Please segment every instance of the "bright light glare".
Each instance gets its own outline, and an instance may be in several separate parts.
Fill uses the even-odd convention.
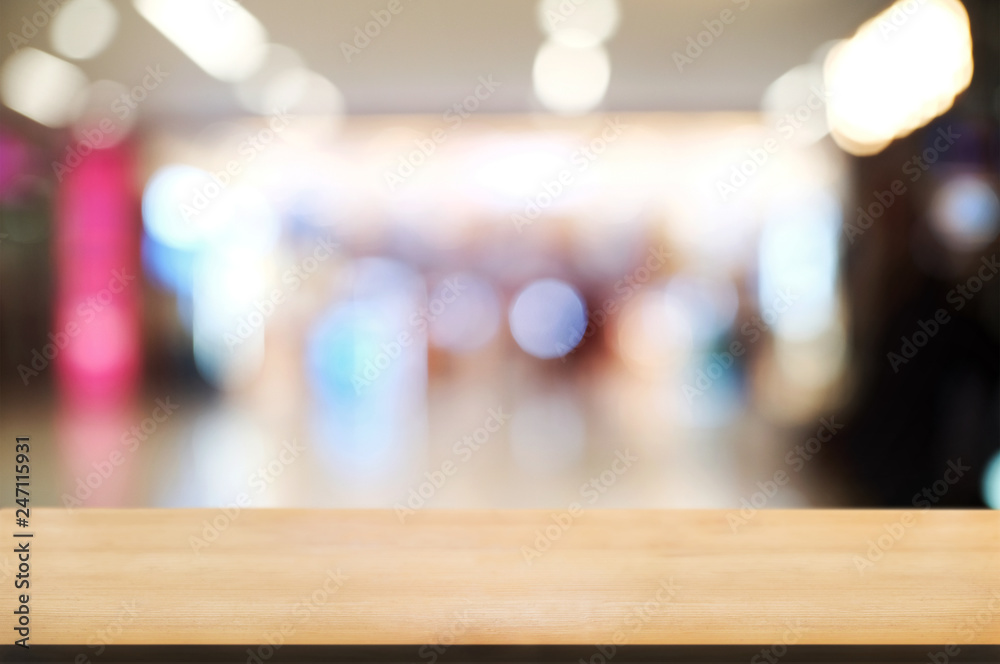
[[[265,282],[262,260],[250,254],[221,251],[206,253],[195,267],[193,293],[193,326],[192,333],[194,357],[199,373],[209,382],[220,389],[243,385],[256,376],[263,365],[266,319],[254,305],[264,292]]]
[[[87,59],[95,56],[105,49],[115,35],[119,21],[119,13],[108,0],[68,0],[54,16],[49,35],[54,50],[61,55],[75,59]]]
[[[266,30],[256,18],[236,2],[204,2],[200,0],[133,0],[137,11],[206,73],[220,80],[229,82],[240,81],[249,77],[261,66],[268,51]]]
[[[556,177],[567,162],[567,156],[563,154],[552,145],[541,143],[514,144],[508,139],[507,144],[495,154],[490,154],[481,166],[475,167],[470,174],[475,184],[499,203],[515,202],[519,207],[524,205],[524,197],[532,197],[542,190],[539,183],[545,182]],[[553,204],[558,204],[562,197],[553,200]]]
[[[75,65],[37,49],[26,47],[16,52],[7,59],[0,74],[0,96],[8,107],[41,124],[51,127],[62,127],[69,123],[76,113],[76,109],[72,102],[88,83],[86,75]]]
[[[859,155],[874,154],[894,139],[908,134],[950,108],[956,96],[970,84],[973,68],[972,49],[968,15],[958,0],[927,0],[920,2],[898,2],[860,27],[854,36],[832,48],[826,59],[824,73],[827,89],[831,92],[826,114],[832,135],[838,144],[850,153]]]
[[[595,46],[608,39],[617,29],[620,17],[618,3],[614,0],[541,0],[537,9],[539,23],[542,29],[550,39],[562,45],[581,48]]]
[[[142,207],[143,219],[146,230],[152,237],[166,245],[180,249],[194,249],[218,234],[234,215],[229,212],[234,197],[227,196],[208,173],[192,166],[172,164],[160,168],[150,179],[143,194]]]
[[[590,111],[602,101],[607,90],[610,79],[610,61],[604,47],[574,48],[550,41],[542,45],[535,59],[533,70],[533,78],[535,94],[543,105],[553,112],[570,115],[580,114]]]
[[[831,194],[818,192],[783,204],[771,211],[761,236],[759,254],[759,304],[763,323],[774,329],[777,336],[792,340],[807,340],[826,331],[835,321],[837,310],[837,280],[839,255],[840,205]]]

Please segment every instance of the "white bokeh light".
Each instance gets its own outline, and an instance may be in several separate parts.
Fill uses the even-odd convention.
[[[958,0],[899,1],[861,26],[854,36],[837,44],[828,53],[824,66],[824,77],[829,96],[827,115],[831,133],[837,144],[852,154],[867,155],[880,151],[893,139],[908,134],[950,108],[956,96],[970,84],[973,69],[972,48],[968,14]]]
[[[8,107],[41,124],[54,128],[66,126],[77,113],[78,105],[74,104],[88,84],[87,76],[77,66],[37,49],[26,47],[17,51],[6,60],[0,73],[0,96]]]
[[[203,2],[199,0],[133,0],[136,10],[161,33],[205,72],[222,81],[233,82],[247,79],[261,67],[268,52],[266,31],[261,23],[238,2]]]
[[[540,102],[550,111],[568,115],[582,114],[592,110],[600,104],[606,94],[610,80],[611,69],[608,55],[605,49],[599,45],[585,48],[571,47],[550,40],[541,46],[535,58],[533,69],[533,81],[535,93]]]
[[[53,49],[62,56],[75,59],[87,59],[96,56],[108,46],[116,33],[119,22],[119,13],[108,0],[68,0],[53,17],[49,35]]]

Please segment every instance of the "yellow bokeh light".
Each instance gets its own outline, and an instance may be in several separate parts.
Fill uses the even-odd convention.
[[[898,2],[861,26],[854,36],[831,49],[825,61],[824,76],[831,97],[826,111],[832,136],[839,146],[852,154],[865,155],[877,153],[894,139],[908,134],[949,109],[957,95],[970,84],[973,69],[972,48],[968,14],[958,0],[908,0]]]

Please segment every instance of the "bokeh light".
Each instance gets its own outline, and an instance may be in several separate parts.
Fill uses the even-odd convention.
[[[792,339],[805,339],[819,334],[834,323],[837,309],[837,291],[841,214],[839,204],[830,193],[819,191],[813,193],[803,192],[796,198],[783,200],[772,208],[761,236],[759,252],[759,306],[764,324],[774,329],[776,334]]]
[[[538,358],[549,359],[560,357],[570,352],[582,340],[587,324],[587,312],[582,298],[574,288],[565,282],[554,279],[542,279],[534,282],[522,290],[516,297],[510,309],[509,318],[510,329],[515,340],[524,351]]]
[[[982,494],[984,502],[992,509],[1000,509],[1000,452],[996,452],[988,463],[982,477]]]
[[[978,250],[997,237],[1000,227],[1000,201],[995,190],[984,178],[971,175],[961,175],[952,178],[943,183],[935,194],[931,204],[931,222],[934,229],[947,245],[959,251],[973,251]]]
[[[970,84],[973,69],[972,50],[968,13],[958,0],[926,0],[922,2],[901,0],[861,26],[853,37],[838,44],[828,54],[824,69],[825,81],[830,97],[827,107],[828,120],[834,140],[851,154],[866,155],[878,152],[894,138],[906,135],[950,108],[956,96]]]
[[[147,232],[159,242],[180,249],[191,249],[199,247],[221,231],[231,217],[224,208],[235,199],[223,197],[224,188],[207,172],[189,165],[172,164],[162,167],[150,178],[143,195],[142,207],[144,224]]]
[[[579,47],[566,46],[555,42],[547,42],[540,47],[533,66],[533,78],[535,94],[541,103],[550,111],[568,115],[581,114],[592,110],[600,104],[607,90],[611,73],[610,59],[603,46]]]
[[[49,34],[53,49],[61,55],[75,59],[88,59],[101,53],[109,44],[115,35],[119,21],[118,12],[109,0],[70,0],[63,4],[53,18]]]
[[[179,49],[208,74],[222,81],[233,82],[247,79],[262,65],[267,53],[267,33],[262,24],[239,3],[208,3],[197,0],[133,0],[136,10]]]
[[[73,102],[88,84],[87,76],[77,66],[42,51],[26,46],[8,57],[0,70],[0,96],[8,107],[41,124],[51,127],[63,127],[76,115],[76,108]]]

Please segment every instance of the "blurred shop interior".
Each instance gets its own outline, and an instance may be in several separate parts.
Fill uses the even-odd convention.
[[[194,0],[4,0],[0,13],[0,435],[35,440],[35,505],[169,507],[561,508],[576,500],[588,508],[931,507],[1000,505],[1000,298],[997,257],[1000,222],[1000,4],[986,0],[813,0],[487,0],[483,2]]]

